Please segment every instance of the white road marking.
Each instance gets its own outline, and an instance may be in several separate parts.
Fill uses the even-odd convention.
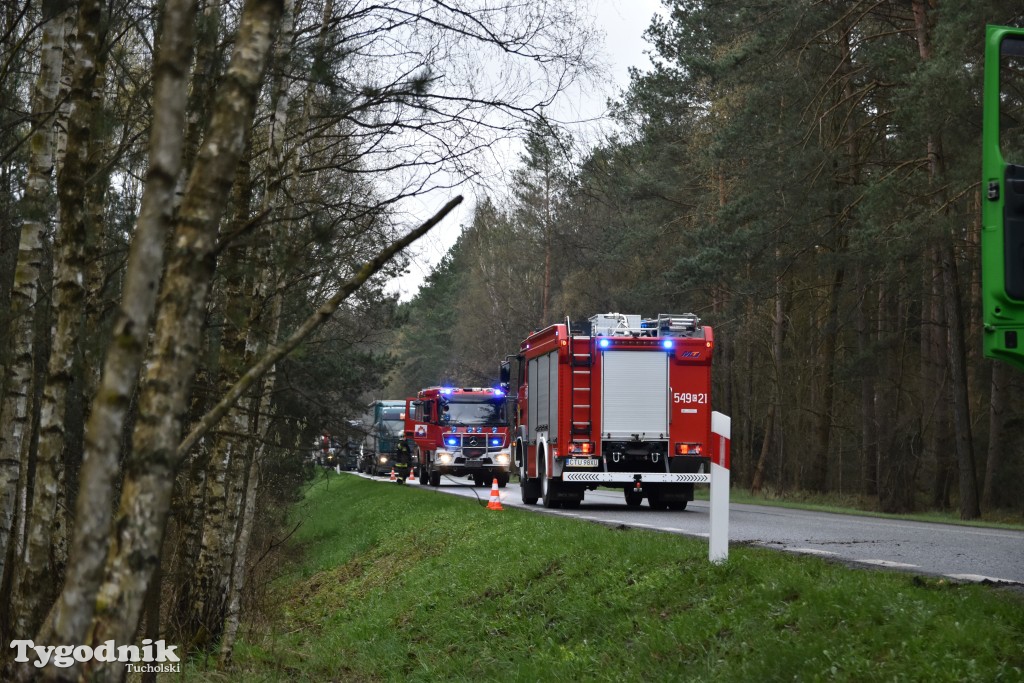
[[[836,552],[813,548],[789,548],[788,550],[798,553],[814,555],[829,556],[837,556]]]
[[[898,562],[881,559],[852,559],[856,562],[874,565],[891,568],[915,568],[919,565]]]
[[[1013,580],[974,574],[946,574],[947,577],[958,580],[974,582],[986,582],[1016,584],[1020,582]]]

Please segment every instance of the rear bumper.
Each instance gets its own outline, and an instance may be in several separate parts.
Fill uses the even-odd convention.
[[[651,473],[570,471],[562,473],[561,480],[567,482],[590,483],[600,484],[607,483],[616,483],[629,484],[639,481],[643,483],[678,483],[682,484],[705,483],[710,483],[710,473]]]

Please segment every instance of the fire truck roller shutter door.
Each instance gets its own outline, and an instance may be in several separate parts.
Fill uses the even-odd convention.
[[[535,402],[537,407],[536,420],[531,423],[532,438],[537,439],[537,429],[548,430],[550,426],[549,422],[550,416],[550,398],[549,363],[550,355],[545,355],[537,358],[537,365]]]
[[[539,361],[536,358],[529,361],[528,375],[529,379],[528,414],[528,432],[526,436],[529,443],[536,444],[536,429],[538,413],[538,395],[537,390],[539,386],[539,382],[537,382]]]
[[[645,434],[647,439],[656,439],[668,436],[668,394],[669,390],[668,373],[668,354],[657,351],[604,351],[603,355],[602,418],[602,435],[611,434],[612,439],[629,438],[634,434]]]
[[[559,368],[557,352],[553,352],[547,355],[549,363],[549,396],[548,421],[549,441],[557,443],[558,433],[558,372]]]

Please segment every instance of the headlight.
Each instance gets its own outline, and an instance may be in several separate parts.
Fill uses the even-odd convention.
[[[510,463],[510,459],[509,455],[503,453],[496,456],[496,462],[500,465],[507,465]]]
[[[386,456],[381,456],[379,461],[383,464],[384,463],[386,463],[388,459],[387,458]]]
[[[441,453],[438,457],[438,461],[442,464],[446,465],[452,463],[452,458],[451,454],[447,453]]]

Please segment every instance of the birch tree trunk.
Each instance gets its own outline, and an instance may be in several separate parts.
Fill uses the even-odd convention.
[[[7,561],[15,527],[16,501],[24,495],[19,489],[19,481],[24,481],[23,443],[27,436],[33,375],[35,312],[43,259],[43,241],[47,223],[51,220],[54,158],[54,121],[63,63],[65,16],[69,3],[63,0],[44,4],[42,40],[40,47],[40,69],[32,97],[32,134],[30,140],[31,151],[24,194],[21,201],[23,216],[15,278],[11,294],[11,333],[7,342],[10,346],[10,361],[5,377],[0,378],[3,397],[0,407],[0,588],[5,584],[9,569]]]
[[[215,267],[218,228],[237,165],[246,149],[251,131],[258,92],[281,10],[281,0],[248,0],[242,12],[236,42],[226,77],[218,91],[211,124],[186,187],[159,297],[159,311],[154,338],[141,386],[139,418],[133,434],[133,449],[126,459],[120,506],[115,518],[116,538],[105,568],[104,582],[100,589],[91,634],[94,645],[109,639],[119,643],[130,641],[138,627],[142,606],[161,548],[179,455],[178,445],[191,383],[197,368],[206,300]],[[121,680],[126,673],[122,664],[93,662],[90,670],[97,680]]]
[[[164,255],[164,247],[174,205],[174,188],[180,169],[187,77],[184,68],[190,61],[196,0],[167,0],[162,17],[162,31],[154,67],[154,114],[150,142],[150,165],[127,266],[123,296],[105,361],[100,387],[94,400],[86,428],[85,445],[67,574],[62,591],[35,641],[41,643],[85,643],[108,550],[111,519],[110,508],[118,468],[122,431],[148,339],[149,322],[154,310]],[[73,669],[56,670],[52,667],[43,671],[44,678],[70,680],[77,676]]]
[[[85,252],[86,235],[89,229],[87,186],[97,167],[93,128],[97,94],[96,81],[104,20],[103,3],[98,0],[85,0],[79,7],[78,37],[71,89],[71,115],[68,121],[68,141],[63,165],[58,179],[59,223],[57,232],[53,300],[55,321],[40,414],[40,434],[36,460],[34,488],[25,549],[12,587],[12,609],[16,633],[36,633],[56,593],[57,579],[64,569],[54,564],[53,540],[60,538],[55,527],[61,490],[58,485],[65,437],[64,428],[68,391],[73,379],[72,373],[79,331],[83,319]]]
[[[256,500],[260,477],[260,472],[265,446],[261,443],[252,457],[247,478],[241,522],[234,545],[233,563],[231,567],[227,601],[218,661],[219,668],[224,669],[231,665],[233,650],[240,622],[242,590],[245,582],[246,562],[255,518]]]

